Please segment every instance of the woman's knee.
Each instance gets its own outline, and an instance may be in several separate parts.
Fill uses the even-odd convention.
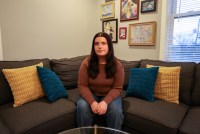
[[[77,104],[77,109],[80,110],[84,110],[82,109],[86,110],[89,110],[90,108],[89,104],[88,104],[82,97],[78,99]]]
[[[115,111],[113,112],[117,113],[121,114],[122,112],[122,105],[121,98],[118,98],[114,100],[109,104],[108,109],[110,111]]]

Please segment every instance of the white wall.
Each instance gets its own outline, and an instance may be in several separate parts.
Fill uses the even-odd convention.
[[[17,60],[39,58],[68,58],[91,53],[90,52],[93,35],[102,30],[102,22],[100,19],[100,4],[105,3],[105,0],[0,0],[0,18],[3,53],[4,60]],[[157,11],[152,13],[139,14],[139,20],[124,21],[120,23],[120,0],[114,0],[115,4],[115,18],[118,18],[118,27],[126,26],[128,28],[129,24],[153,21],[157,22],[156,46],[128,46],[128,33],[126,40],[118,40],[118,43],[114,43],[115,54],[118,58],[128,60],[153,59],[162,59],[163,55],[165,35],[164,36],[165,25],[162,20],[162,27],[161,24],[161,15],[163,15],[163,5],[161,0],[157,0]],[[162,16],[163,21],[164,16]]]
[[[129,46],[128,43],[128,30],[127,33],[127,39],[125,40],[119,40],[118,38],[118,43],[116,43],[114,44],[115,54],[118,58],[122,59],[131,60],[150,59],[159,59],[160,43],[160,31],[161,13],[161,4],[162,4],[161,0],[157,0],[157,11],[152,13],[141,14],[140,12],[139,17],[139,19],[137,20],[126,21],[120,22],[120,0],[114,0],[115,4],[115,18],[118,18],[118,27],[127,27],[127,31],[129,28],[128,29],[129,24],[139,23],[143,22],[156,21],[157,23],[156,46]],[[99,22],[98,26],[100,26],[99,28],[101,31],[102,21],[99,20]],[[105,0],[100,0],[99,5],[105,3]],[[100,13],[100,8],[99,11]],[[140,4],[141,6],[141,3]],[[140,8],[139,9],[140,11]]]
[[[2,38],[3,52],[4,60],[17,60],[39,58],[67,58],[82,55],[89,54],[91,48],[91,44],[94,34],[98,31],[96,22],[98,21],[97,12],[97,2],[94,0],[0,0],[0,21],[2,33]]]
[[[1,24],[0,27],[0,60],[3,60],[3,54],[2,47],[1,34]]]

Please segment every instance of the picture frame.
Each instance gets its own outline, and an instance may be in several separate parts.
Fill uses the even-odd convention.
[[[120,27],[119,30],[119,39],[126,39],[127,35],[127,27]]]
[[[105,2],[108,2],[113,1],[115,0],[105,0]]]
[[[137,23],[133,24],[129,24],[129,37],[128,42],[131,47],[131,45],[138,46],[151,46],[155,45],[156,35],[156,21],[150,21],[152,22]]]
[[[141,2],[141,13],[155,12],[156,10],[157,4],[157,0],[145,0]]]
[[[117,43],[118,39],[118,19],[112,19],[110,20],[106,20],[102,21],[102,32],[104,32],[110,35],[111,38],[113,43]]]
[[[101,4],[100,11],[100,18],[101,20],[110,18],[114,18],[115,16],[115,3],[113,2],[106,2],[105,4]]]
[[[124,21],[135,20],[139,19],[139,12],[140,0],[120,0],[120,21]]]

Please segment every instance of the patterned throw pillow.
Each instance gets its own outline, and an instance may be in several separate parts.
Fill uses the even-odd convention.
[[[16,107],[29,102],[37,99],[45,95],[44,94],[44,93],[38,77],[37,70],[36,66],[43,66],[43,63],[40,63],[36,65],[19,68],[7,69],[3,69],[2,71],[6,78],[8,82],[10,87],[14,98],[14,105],[12,106]]]
[[[126,96],[130,96],[137,97],[144,99],[148,101],[154,101],[154,90],[157,76],[159,67],[154,67],[152,68],[131,68],[131,73],[129,78],[129,82],[127,90],[127,92]]]
[[[59,99],[64,97],[68,97],[67,93],[63,84],[59,78],[54,72],[49,69],[37,66],[37,67],[39,78],[43,88],[48,100],[51,102],[53,102]]]
[[[156,82],[156,84],[154,93],[154,97],[156,97],[167,101],[170,102],[174,103],[179,104],[179,83],[180,73],[181,67],[167,67],[159,66],[159,70],[158,75]],[[147,67],[156,67],[152,65],[151,65],[147,65]]]

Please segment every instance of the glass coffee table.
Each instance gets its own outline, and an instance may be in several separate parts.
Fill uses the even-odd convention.
[[[129,133],[122,131],[111,128],[98,126],[94,125],[96,126],[82,127],[76,128],[67,130],[60,133],[58,134],[129,134]]]

